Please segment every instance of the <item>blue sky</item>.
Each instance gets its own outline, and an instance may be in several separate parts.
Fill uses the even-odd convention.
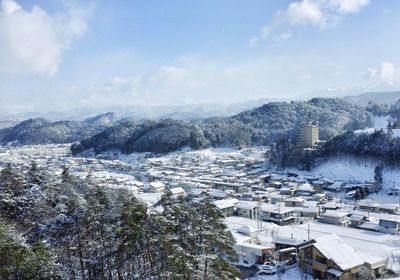
[[[386,0],[318,0],[276,1],[255,0],[143,1],[105,1],[0,0],[0,109],[9,112],[67,110],[79,107],[100,107],[114,105],[158,105],[200,103],[228,103],[261,98],[305,98],[317,95],[338,96],[369,91],[398,90],[400,86],[400,1]]]

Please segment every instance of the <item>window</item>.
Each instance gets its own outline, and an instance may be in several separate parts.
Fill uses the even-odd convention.
[[[316,256],[316,261],[323,264],[326,264],[326,258],[320,256]]]

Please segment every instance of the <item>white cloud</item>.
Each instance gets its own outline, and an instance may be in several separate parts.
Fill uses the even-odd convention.
[[[252,99],[274,97],[294,97],[310,90],[324,86],[326,79],[332,81],[330,69],[323,69],[310,67],[310,57],[297,58],[293,57],[260,56],[243,60],[217,61],[201,56],[184,56],[175,59],[164,65],[136,75],[115,77],[105,82],[100,81],[91,87],[83,86],[79,94],[74,95],[76,100],[88,99],[87,104],[107,104],[132,105],[136,104],[145,105],[154,105],[200,103],[228,103],[240,101],[246,99]]]
[[[257,47],[259,39],[255,37],[254,37],[250,39],[248,43],[249,47],[249,48],[253,49],[253,48]]]
[[[165,66],[161,67],[156,71],[150,75],[148,76],[148,80],[151,84],[155,85],[166,86],[177,86],[183,82],[185,81],[189,74],[187,70],[181,67],[178,67],[170,65],[169,66]]]
[[[368,78],[372,80],[372,82],[386,86],[390,86],[399,85],[400,83],[400,66],[390,62],[383,62],[377,67],[368,69]]]
[[[291,2],[286,9],[276,12],[272,20],[266,25],[261,28],[260,38],[266,40],[271,38],[275,41],[280,38],[286,40],[291,37],[291,31],[293,28],[310,26],[322,29],[336,25],[345,15],[359,12],[362,8],[369,4],[369,0],[302,0]]]
[[[14,0],[1,0],[0,5],[0,73],[23,74],[48,75],[52,75],[56,73],[61,62],[64,51],[69,48],[74,41],[83,36],[87,29],[87,19],[89,15],[88,9],[84,9],[71,5],[67,6],[65,12],[58,14],[49,14],[40,7],[35,5],[30,11],[25,9]]]
[[[345,14],[352,13],[356,13],[360,11],[363,7],[369,4],[369,0],[331,0],[329,4],[340,13]]]
[[[273,37],[273,39],[275,42],[279,42],[284,41],[290,39],[292,35],[291,32],[286,32],[279,34]]]
[[[305,25],[313,25],[318,26],[323,24],[325,16],[320,6],[317,2],[308,0],[302,0],[304,1],[290,3],[286,11],[282,12],[282,16],[286,18],[287,22],[292,26]]]

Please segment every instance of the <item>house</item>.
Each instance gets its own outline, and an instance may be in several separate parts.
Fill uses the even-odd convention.
[[[231,199],[227,199],[217,200],[213,202],[216,207],[217,207],[221,214],[225,217],[233,216],[235,212],[235,207],[238,202],[239,202],[237,199],[233,198]]]
[[[285,206],[290,207],[299,207],[303,206],[305,199],[300,197],[292,197],[287,199],[283,202],[285,202]]]
[[[329,202],[328,202],[322,205],[322,207],[323,211],[334,210],[338,210],[340,208],[336,201],[331,201]]]
[[[276,205],[272,204],[262,204],[261,207],[261,216],[263,221],[270,222],[280,225],[286,225],[293,224],[297,219],[293,212],[293,209],[286,207]]]
[[[384,218],[380,218],[379,221],[379,231],[388,233],[397,234],[395,235],[399,234],[400,228],[400,220],[396,219]]]
[[[275,259],[276,257],[276,253],[278,256],[278,260],[282,262],[283,261],[289,263],[296,263],[297,261],[297,253],[300,246],[303,246],[311,241],[295,238],[293,234],[289,237],[281,236],[279,235],[273,238],[272,243],[275,244]]]
[[[170,190],[174,197],[183,197],[187,194],[186,193],[182,187],[173,187],[175,188],[171,188]]]
[[[272,193],[270,197],[270,200],[271,204],[275,204],[277,203],[284,202],[284,201],[287,197],[286,195],[282,195],[278,193]]]
[[[346,199],[355,199],[357,194],[358,190],[352,190],[348,192],[347,192],[345,196]]]
[[[317,201],[304,201],[303,206],[304,207],[317,207],[319,206],[319,202]]]
[[[344,212],[336,211],[327,211],[321,215],[319,219],[320,222],[322,222],[336,225],[345,226],[345,227],[350,224],[350,221],[348,217],[348,213]]]
[[[313,185],[318,188],[323,188],[327,185],[328,185],[326,181],[322,180],[315,180],[317,181],[313,181]]]
[[[208,194],[211,199],[219,200],[220,199],[225,199],[231,196],[227,193],[227,192],[215,189],[210,189],[209,191],[208,189]]]
[[[369,254],[368,255],[358,252],[357,254],[362,258],[364,262],[364,266],[362,268],[361,276],[364,276],[364,278],[371,279],[377,279],[386,274],[388,267],[387,259],[383,258],[379,256],[373,256]]]
[[[327,197],[326,193],[317,193],[313,195],[312,200],[316,201],[320,203],[324,202],[325,200],[326,202],[326,197]]]
[[[325,190],[330,191],[338,192],[343,190],[344,184],[342,181],[336,181],[331,184],[324,187]]]
[[[350,221],[350,226],[354,227],[358,227],[365,222],[366,222],[367,218],[365,215],[361,214],[353,213],[355,214],[350,215],[349,219]]]
[[[316,219],[319,215],[320,212],[318,207],[294,207],[293,210],[293,212],[297,217],[310,218]]]
[[[268,260],[269,257],[273,255],[274,250],[274,246],[267,246],[250,243],[238,242],[233,246],[236,252],[238,257],[238,265],[246,267],[251,267],[258,263],[261,264]]]
[[[299,265],[306,273],[311,275],[316,279],[326,279],[347,280],[351,280],[356,278],[364,264],[364,262],[360,256],[355,252],[355,250],[339,237],[335,234],[329,234],[315,239],[310,243],[299,248]]]
[[[282,187],[279,191],[280,194],[285,195],[291,196],[294,195],[295,191],[295,189],[294,188],[286,187]]]
[[[307,183],[303,184],[296,190],[296,195],[299,196],[311,196],[315,194],[316,192],[314,188],[311,184]]]
[[[246,193],[241,193],[241,200],[246,201],[253,201],[253,197],[254,193],[252,192],[244,192]]]
[[[272,181],[274,182],[269,183],[269,185],[267,186],[275,188],[276,189],[280,189],[282,187],[282,183],[277,181]]]
[[[255,191],[254,193],[253,200],[256,201],[268,201],[270,195],[269,192],[265,191]],[[254,199],[257,197],[259,199]]]
[[[193,188],[195,189],[190,189],[189,194],[191,197],[196,198],[203,198],[209,195],[207,193],[206,190],[202,189]]]
[[[165,191],[165,184],[161,182],[157,181],[152,181],[154,182],[149,183],[149,190],[152,192],[160,192],[160,193]]]
[[[258,203],[253,201],[239,201],[238,205],[237,203],[236,206],[236,211],[237,215],[243,217],[251,219],[257,219],[259,214]]]
[[[397,205],[393,204],[381,204],[380,206],[379,204],[378,211],[385,213],[395,214],[399,211],[399,207]]]
[[[366,211],[378,212],[379,206],[379,205],[380,204],[369,201],[359,201],[357,207],[358,205],[358,209]]]
[[[273,238],[272,243],[276,244],[275,245],[275,249],[278,250],[289,248],[295,248],[298,250],[300,246],[301,246],[307,243],[308,241],[294,237],[293,234],[289,237],[287,236],[277,235],[277,236]]]

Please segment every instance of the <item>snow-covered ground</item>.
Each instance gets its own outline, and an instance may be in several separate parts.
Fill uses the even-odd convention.
[[[301,271],[297,265],[286,270],[283,274],[279,275],[278,274],[272,275],[259,275],[249,278],[249,280],[293,280],[308,279],[312,279],[310,275],[308,278],[304,278],[304,274]]]
[[[372,133],[377,130],[378,130],[382,129],[386,131],[390,130],[387,128],[388,123],[391,118],[390,116],[373,116],[372,119],[373,125],[372,127],[360,130],[356,130],[355,133]],[[400,129],[391,129],[392,132],[394,137],[400,137]]]
[[[257,224],[258,224],[257,220],[248,219],[243,217],[233,216],[224,219],[224,222],[227,226],[229,230],[234,231],[238,230],[244,226],[246,226],[250,228],[257,229]],[[265,231],[277,229],[279,228],[279,226],[273,223],[262,222],[262,226],[261,229]]]
[[[377,129],[386,129],[389,121],[391,117],[389,116],[374,116],[372,120],[373,122],[373,126]]]
[[[374,181],[374,169],[379,163],[378,161],[370,159],[365,160],[352,157],[341,157],[339,158],[333,158],[313,169],[312,172],[304,172],[307,174],[320,175],[335,180],[340,180],[346,182],[359,182]],[[385,167],[383,171],[383,189],[387,190],[394,186],[400,186],[400,168]]]

